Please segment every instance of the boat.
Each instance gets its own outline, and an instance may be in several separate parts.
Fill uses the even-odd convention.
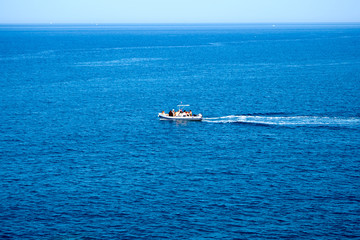
[[[202,114],[192,115],[188,116],[190,115],[186,113],[181,109],[186,106],[191,106],[189,105],[177,105],[179,108],[179,110],[177,111],[175,116],[171,116],[163,111],[163,112],[158,114],[159,118],[163,120],[177,120],[194,121],[201,121],[203,117]]]

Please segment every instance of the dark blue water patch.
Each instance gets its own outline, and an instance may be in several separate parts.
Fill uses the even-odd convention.
[[[242,125],[240,124],[266,127],[279,128],[324,128],[330,130],[344,130],[348,129],[355,130],[360,130],[359,126],[358,125],[352,126],[346,125],[340,126],[342,125],[332,125],[328,124],[322,125],[323,124],[318,125],[314,124],[308,125],[299,124],[299,125],[292,124],[286,125],[288,124],[277,124],[258,122],[247,122],[240,121],[236,122],[232,122],[232,124],[237,124]],[[223,122],[222,124],[227,124]]]

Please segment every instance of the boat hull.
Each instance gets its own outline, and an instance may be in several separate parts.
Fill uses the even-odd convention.
[[[159,113],[159,115],[157,115],[161,118],[159,119],[168,120],[176,120],[193,121],[200,121],[202,120],[202,116],[201,114],[194,116],[170,116],[166,114]]]

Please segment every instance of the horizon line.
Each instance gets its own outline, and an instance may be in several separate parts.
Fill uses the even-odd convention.
[[[350,22],[346,21],[335,22],[337,21],[331,22],[326,21],[322,22],[321,21],[307,22],[302,22],[298,21],[294,22],[279,22],[273,21],[275,22],[108,22],[104,23],[98,22],[42,22],[20,23],[10,23],[0,22],[0,25],[57,25],[112,25],[234,25],[239,24],[237,25],[248,24],[267,24],[271,25],[276,24],[305,24],[303,25],[310,24],[360,24],[360,21]]]

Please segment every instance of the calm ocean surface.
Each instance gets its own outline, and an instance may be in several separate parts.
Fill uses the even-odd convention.
[[[223,239],[337,239],[360,238],[360,25],[148,25],[64,26],[0,25],[0,239]],[[192,112],[204,114],[203,122],[159,121],[157,113],[175,108],[181,102],[190,104]]]

